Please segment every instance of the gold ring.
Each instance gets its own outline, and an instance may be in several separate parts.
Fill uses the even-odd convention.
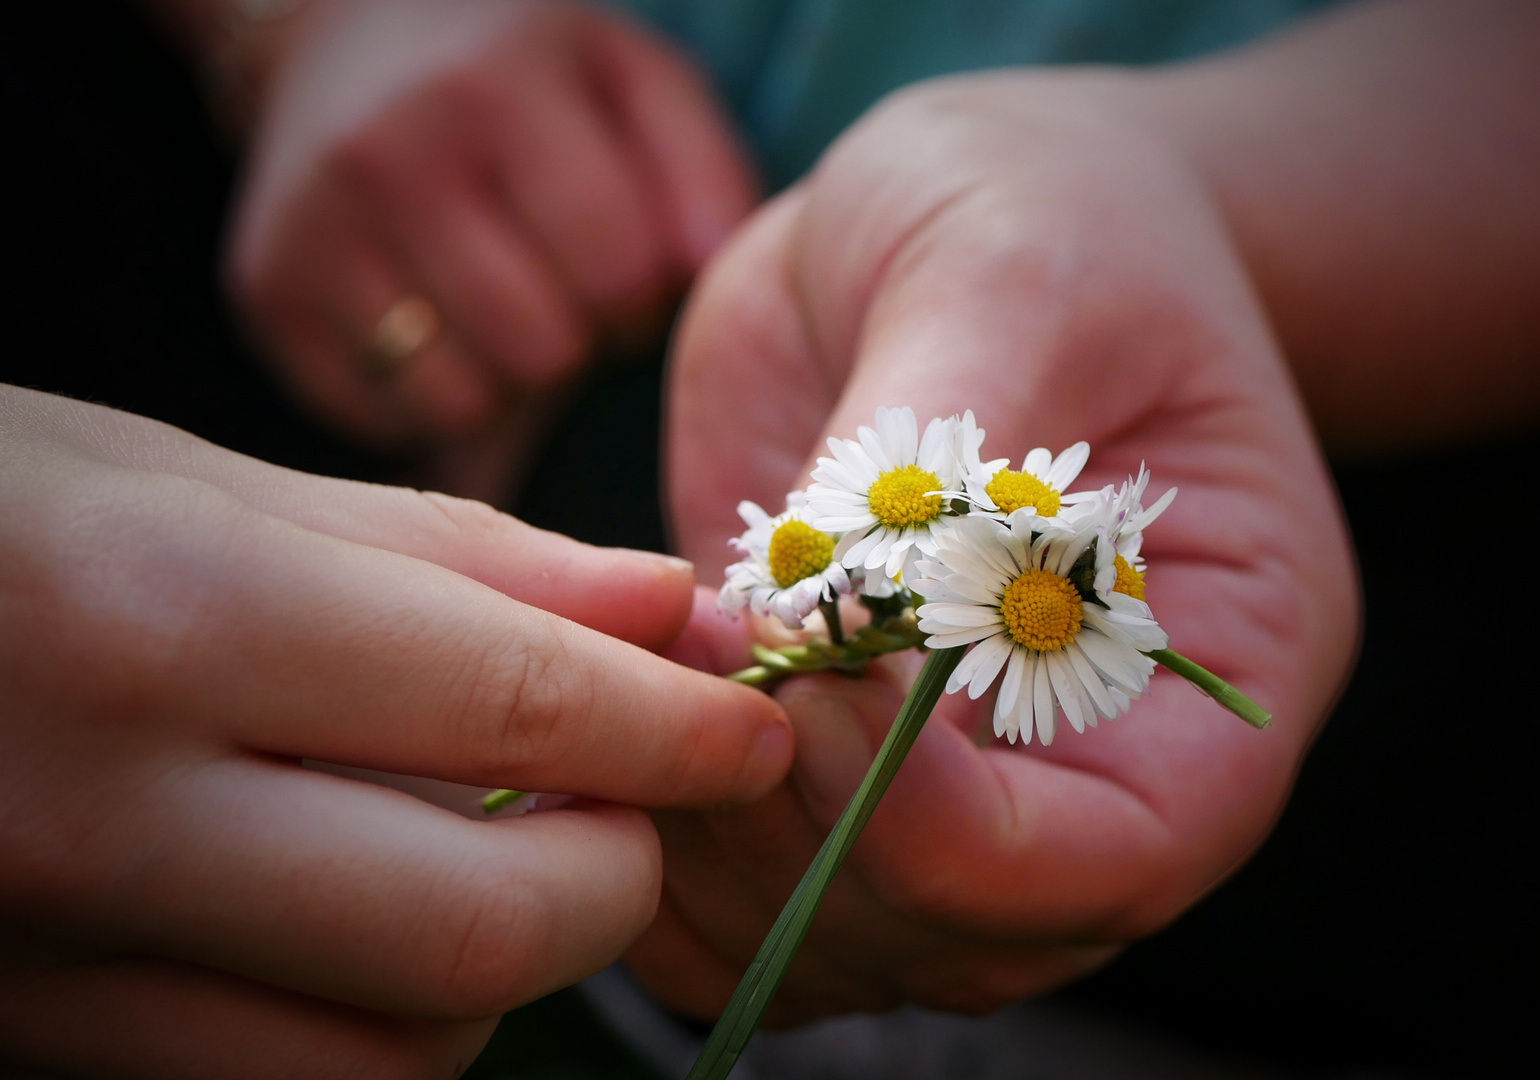
[[[380,377],[388,377],[398,372],[410,358],[427,346],[437,335],[440,329],[440,318],[433,304],[421,296],[409,295],[393,303],[376,324],[369,356],[369,366],[372,373]]]

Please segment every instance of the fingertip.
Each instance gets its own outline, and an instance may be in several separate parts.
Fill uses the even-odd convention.
[[[690,776],[670,805],[699,807],[749,803],[763,797],[786,778],[795,757],[796,738],[789,720],[780,705],[763,692],[713,677],[718,687],[718,697],[710,713],[697,720],[696,745],[688,765]]]
[[[774,718],[760,728],[753,741],[745,766],[738,793],[744,802],[753,802],[767,794],[782,782],[789,772],[795,757],[795,737],[789,720],[780,709],[776,708]]]

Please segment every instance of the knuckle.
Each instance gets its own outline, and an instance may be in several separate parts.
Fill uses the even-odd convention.
[[[536,530],[517,519],[481,501],[453,496],[437,492],[402,489],[406,497],[427,519],[431,528],[440,531],[446,529],[455,538],[474,542],[517,543]]]
[[[493,728],[487,733],[492,766],[501,774],[516,776],[525,771],[546,772],[555,764],[556,728],[564,719],[585,716],[590,702],[583,683],[566,678],[565,649],[559,633],[525,635],[487,660],[481,683],[485,696],[477,710]]]

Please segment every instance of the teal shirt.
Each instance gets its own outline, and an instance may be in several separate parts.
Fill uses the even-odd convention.
[[[687,48],[713,77],[757,155],[767,181],[778,189],[806,172],[833,138],[887,92],[932,76],[1000,66],[1069,63],[1143,64],[1192,57],[1256,37],[1332,0],[614,0]]]

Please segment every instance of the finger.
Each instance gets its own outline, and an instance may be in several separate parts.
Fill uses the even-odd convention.
[[[489,373],[486,364],[477,360],[451,333],[440,332],[435,339],[402,361],[399,370],[374,377],[388,384],[387,391],[404,402],[404,410],[413,413],[413,429],[441,435],[461,435],[478,432],[492,420],[505,394]]]
[[[496,400],[493,386],[460,344],[446,343],[442,336],[408,359],[403,372],[382,378],[374,351],[378,323],[394,303],[421,293],[423,285],[405,274],[399,259],[382,245],[377,225],[334,169],[324,172],[277,224],[262,230],[245,216],[232,249],[231,274],[238,295],[289,379],[306,399],[352,431],[383,444],[428,432],[464,430],[482,421]]]
[[[611,103],[662,200],[670,218],[677,259],[690,270],[699,270],[754,206],[758,189],[742,148],[733,134],[731,124],[689,62],[657,37],[636,26],[596,19],[596,54],[591,72],[605,98]]]
[[[1152,928],[1143,920],[1175,911],[1170,896],[1191,897],[1171,879],[1184,858],[1166,821],[1135,792],[1095,772],[1062,766],[1009,747],[979,749],[956,723],[934,722],[927,724],[851,856],[851,866],[886,905],[936,927],[1016,941],[1121,940],[1129,933]],[[889,680],[849,684],[818,677],[789,685],[781,695],[798,733],[798,783],[814,817],[832,824],[863,776],[901,701],[901,689]],[[1147,734],[1147,710],[1098,731],[1098,737]],[[961,707],[953,697],[942,708]]]
[[[178,1080],[336,1077],[355,1071],[384,1080],[413,1080],[459,1074],[486,1042],[496,1021],[456,1023],[389,1017],[268,987],[198,967],[138,958],[27,962],[8,956],[0,967],[0,1035],[9,1062],[52,1075],[121,1077],[125,1080]]]
[[[592,98],[575,58],[540,57],[526,70],[506,78],[506,98],[482,119],[483,138],[490,136],[496,186],[508,208],[510,229],[525,237],[578,302],[599,321],[611,325],[634,324],[655,314],[664,296],[683,281],[683,268],[665,247],[667,212],[649,188],[649,178],[625,150],[611,121]]]
[[[82,859],[41,917],[116,950],[186,960],[320,997],[389,1012],[461,1020],[494,1015],[581,979],[613,961],[646,925],[655,907],[661,868],[655,832],[641,812],[617,806],[554,810],[498,821],[471,821],[393,790],[258,758],[237,755],[186,766],[173,777],[157,777],[154,806],[129,803],[117,818],[80,831]]]
[[[64,447],[85,440],[102,459],[117,465],[198,479],[228,493],[255,510],[332,537],[434,563],[519,600],[646,648],[659,648],[673,640],[690,612],[692,571],[688,562],[650,553],[593,547],[528,525],[480,503],[412,490],[306,475],[226,451],[182,431],[113,410],[18,391],[37,403],[34,423]]]
[[[640,804],[710,802],[758,795],[781,777],[790,754],[789,733],[779,709],[763,695],[719,678],[693,672],[508,597],[432,564],[313,533],[256,512],[212,488],[188,490],[185,482],[145,477],[131,505],[75,532],[69,544],[95,543],[108,575],[86,568],[57,583],[77,647],[102,649],[104,672],[122,680],[121,692],[142,695],[158,722],[207,731],[212,723],[237,743],[262,751],[490,786],[586,794]]]
[[[726,541],[743,530],[734,508],[745,497],[777,513],[787,491],[806,485],[804,460],[839,395],[839,386],[811,344],[788,262],[791,233],[801,209],[803,196],[796,189],[766,206],[712,265],[691,300],[680,325],[669,377],[665,455],[672,532],[679,550],[701,568],[703,580],[712,583],[732,557]],[[753,409],[726,407],[734,402],[754,402]]]
[[[578,304],[543,257],[512,227],[493,192],[478,147],[486,134],[467,129],[470,118],[462,114],[463,93],[440,91],[401,105],[339,158],[338,167],[354,189],[364,193],[380,235],[405,271],[440,307],[445,324],[514,385],[538,388],[570,375],[587,350],[587,333]]]

